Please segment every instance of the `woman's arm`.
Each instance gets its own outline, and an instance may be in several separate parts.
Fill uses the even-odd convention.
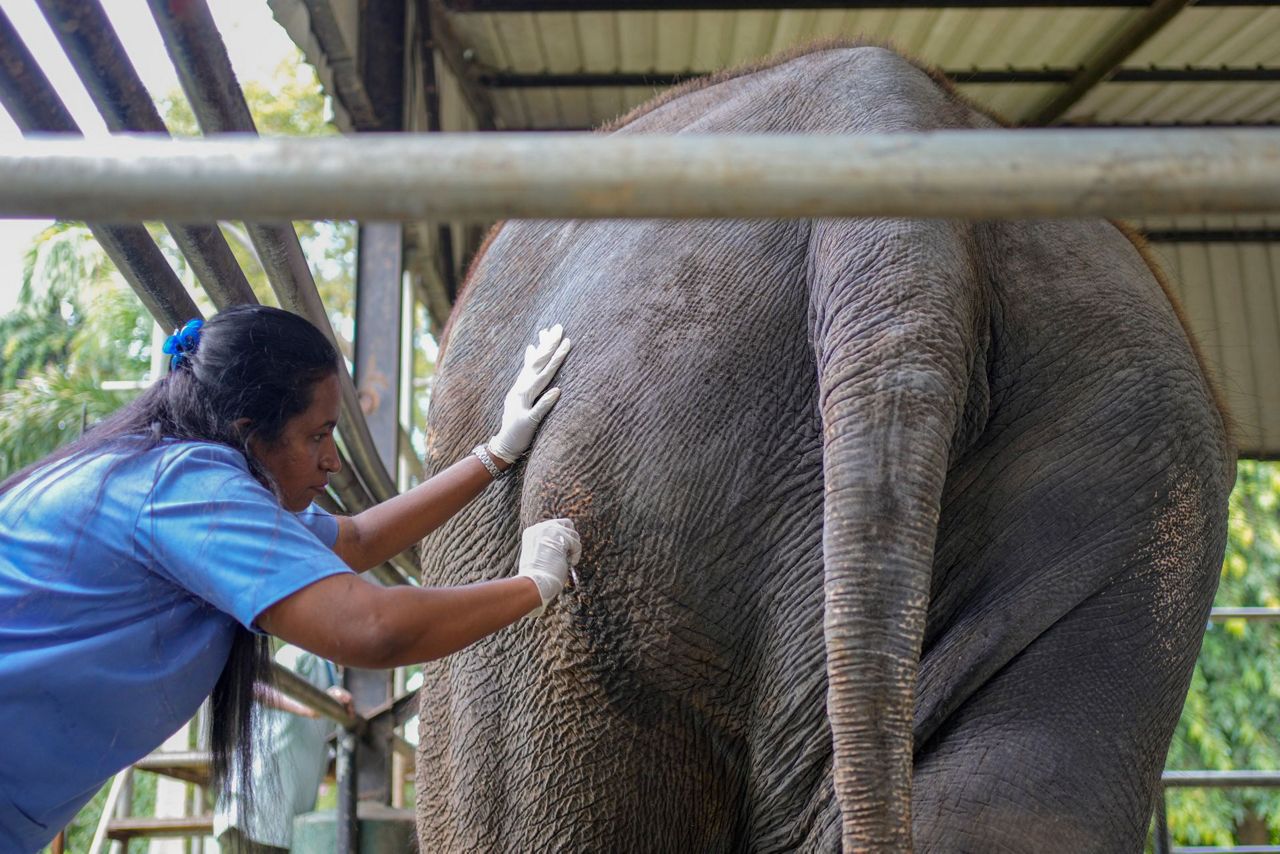
[[[453,653],[521,618],[542,604],[539,588],[529,578],[515,577],[448,588],[382,587],[357,576],[348,574],[327,577],[289,596],[260,615],[257,623],[264,631],[340,664],[377,670],[431,660]]]
[[[455,652],[531,613],[538,614],[563,589],[570,567],[580,558],[581,543],[571,520],[554,518],[529,527],[522,533],[518,577],[448,588],[380,587],[351,574],[331,575],[299,590],[262,612],[256,622],[260,628],[325,658],[347,665],[379,669],[434,659]]]
[[[354,571],[363,572],[387,560],[418,542],[450,518],[482,491],[493,479],[478,457],[470,455],[420,485],[352,517],[338,516],[338,536],[333,549]],[[510,464],[495,456],[494,464],[504,471]]]

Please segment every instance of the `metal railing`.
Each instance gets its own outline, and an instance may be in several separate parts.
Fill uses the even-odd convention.
[[[1280,854],[1280,846],[1253,845],[1218,847],[1193,846],[1173,847],[1167,817],[1167,790],[1173,788],[1280,788],[1280,770],[1165,770],[1162,775],[1155,809],[1153,838],[1155,854]],[[1248,607],[1223,607],[1211,609],[1209,624],[1238,619],[1255,622],[1280,622],[1280,608]]]
[[[885,216],[992,218],[1026,218],[1280,211],[1280,130],[951,130],[858,135],[698,135],[498,134],[364,135],[354,138],[219,138],[184,141],[138,137],[88,141],[50,138],[0,145],[0,216],[186,221],[241,217],[264,221],[333,218],[376,220],[543,218],[759,218]]]

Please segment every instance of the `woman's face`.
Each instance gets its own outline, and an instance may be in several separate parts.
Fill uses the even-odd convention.
[[[269,471],[275,480],[282,505],[291,512],[304,511],[324,489],[330,474],[341,468],[333,433],[338,420],[340,393],[337,375],[332,375],[314,385],[310,408],[288,420],[277,442],[266,444],[251,437],[249,446],[256,459]]]

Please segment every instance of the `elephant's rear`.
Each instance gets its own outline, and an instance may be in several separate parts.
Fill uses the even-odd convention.
[[[430,669],[424,693],[419,809],[424,845],[450,849],[730,850],[766,830],[786,848],[794,811],[813,810],[804,827],[830,830],[831,803],[821,792],[828,750],[814,749],[812,733],[824,726],[821,623],[821,447],[804,275],[807,223],[509,224],[489,249],[478,278],[451,333],[433,406],[432,465],[445,466],[484,436],[478,411],[495,412],[509,368],[490,360],[539,324],[561,321],[574,346],[556,381],[563,394],[514,480],[496,485],[427,543],[426,580],[449,583],[508,573],[519,527],[554,515],[574,518],[585,544],[577,584],[536,622],[525,622]],[[756,720],[778,720],[777,739],[763,740]]]
[[[1079,802],[1052,813],[1055,779],[1096,800],[1140,797],[1165,748],[1215,575],[1230,466],[1227,438],[1198,364],[1148,272],[1098,268],[1131,290],[1129,325],[1117,304],[1089,316],[1088,277],[1043,306],[1009,299],[1053,291],[1062,268],[1094,246],[1044,244],[1039,235],[960,223],[917,222],[645,223],[519,223],[504,227],[477,268],[450,335],[432,413],[431,467],[445,467],[491,430],[518,344],[542,324],[561,321],[575,345],[557,381],[564,393],[516,477],[495,486],[427,543],[426,581],[453,583],[509,573],[520,527],[550,516],[573,517],[585,541],[579,582],[537,623],[525,622],[429,669],[424,695],[418,812],[428,849],[809,850],[841,845],[826,667],[836,659],[856,701],[885,673],[897,680],[893,703],[842,702],[847,803],[846,834],[903,834],[915,698],[916,838],[925,850],[1014,850],[1085,825]],[[624,130],[855,131],[982,122],[899,58],[877,51],[818,55],[809,74],[763,73],[738,89],[773,101],[737,116],[712,86],[641,116]],[[1145,762],[1138,777],[1084,780],[1105,742],[1087,722],[1055,714],[1116,710],[1091,673],[1162,693],[1106,725],[1121,740],[1150,723],[1115,755]],[[1169,642],[1166,661],[1114,668],[1126,637]],[[1044,789],[1009,798],[1038,757],[1048,757]],[[913,692],[919,636],[893,634],[909,622],[924,635],[918,691]],[[838,614],[829,634],[845,644],[833,657],[824,640],[823,614]],[[900,601],[875,600],[863,582],[881,580]],[[1112,842],[1131,831],[1101,824],[1091,829]],[[1072,738],[1089,758],[1071,768]],[[893,786],[865,785],[891,767]],[[1031,723],[999,738],[1003,720]],[[984,826],[1032,834],[981,836]],[[970,808],[987,795],[994,813]],[[1146,807],[1125,804],[1124,822]]]
[[[1225,417],[1188,335],[1146,261],[1122,233],[1105,222],[993,223],[985,243],[992,275],[994,344],[988,365],[991,399],[988,426],[950,471],[940,522],[930,612],[920,669],[915,726],[915,824],[917,843],[923,850],[994,849],[1140,850],[1158,779],[1188,685],[1220,570],[1234,457]]]

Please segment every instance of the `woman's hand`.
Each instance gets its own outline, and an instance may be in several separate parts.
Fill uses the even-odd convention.
[[[530,612],[529,616],[539,617],[546,607],[563,589],[571,566],[576,565],[581,553],[580,540],[571,519],[555,519],[537,523],[523,531],[518,575],[531,579],[537,587],[542,605]]]
[[[541,421],[557,401],[560,393],[558,387],[542,393],[568,353],[571,345],[570,339],[563,338],[562,326],[557,324],[549,329],[540,330],[537,344],[526,348],[523,367],[505,399],[502,425],[498,433],[487,442],[490,453],[508,463],[512,463],[527,450]]]

